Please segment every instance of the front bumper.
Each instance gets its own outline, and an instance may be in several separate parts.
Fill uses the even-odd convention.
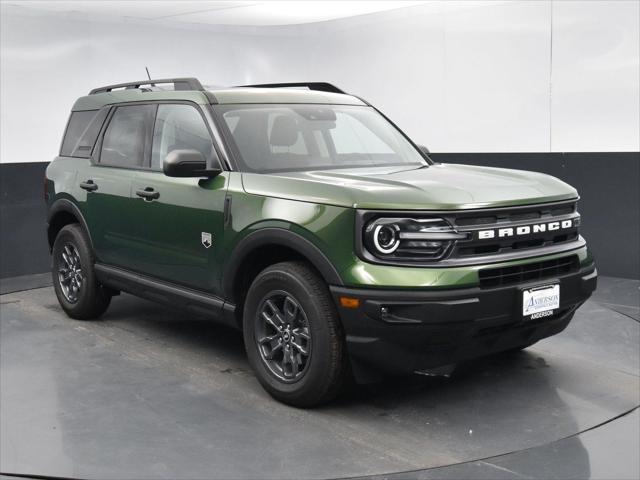
[[[391,374],[406,374],[452,364],[489,354],[527,345],[560,332],[568,325],[576,309],[587,300],[596,287],[598,274],[593,263],[572,273],[548,279],[494,288],[482,288],[478,287],[446,290],[389,290],[330,287],[341,318],[354,371],[358,379],[365,379],[373,371]],[[522,289],[552,283],[560,283],[560,307],[553,316],[532,320],[523,320],[521,313]],[[360,299],[360,305],[356,310],[340,306],[341,296]]]

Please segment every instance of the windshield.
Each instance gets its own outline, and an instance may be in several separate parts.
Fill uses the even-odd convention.
[[[421,165],[427,164],[422,156],[400,132],[373,108],[361,106],[287,104],[289,105],[232,105],[216,106],[217,111],[221,114],[235,144],[243,171],[266,173],[273,172],[380,166]]]

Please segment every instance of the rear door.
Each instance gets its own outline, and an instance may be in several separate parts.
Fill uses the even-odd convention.
[[[91,165],[78,171],[79,186],[87,192],[85,204],[85,218],[89,227],[97,260],[102,263],[129,269],[135,255],[132,245],[132,228],[135,222],[132,209],[131,185],[137,169],[143,168],[150,149],[150,141],[155,109],[155,105],[123,105],[112,109],[94,151],[94,160]]]
[[[157,106],[157,111],[153,133],[149,168],[137,172],[132,185],[132,212],[136,219],[134,231],[134,260],[136,270],[155,278],[219,295],[220,260],[219,254],[224,228],[223,214],[226,194],[230,172],[223,172],[214,178],[175,178],[164,175],[162,168],[163,159],[174,149],[194,149],[200,151],[208,161],[210,167],[220,168],[219,159],[206,118],[198,105],[187,103],[162,103]]]

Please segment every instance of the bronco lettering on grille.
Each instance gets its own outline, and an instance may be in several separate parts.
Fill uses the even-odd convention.
[[[499,238],[528,235],[538,233],[543,233],[549,231],[563,230],[574,227],[574,219],[567,219],[569,220],[556,221],[552,222],[512,227],[507,227],[498,229],[480,230],[477,233],[477,238],[481,240],[486,239]]]

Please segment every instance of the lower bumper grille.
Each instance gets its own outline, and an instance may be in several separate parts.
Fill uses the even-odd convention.
[[[548,324],[565,316],[573,310],[575,310],[575,307],[563,309],[551,316],[541,318],[536,320],[516,323],[510,323],[494,326],[482,328],[474,335],[474,338],[501,334],[507,332],[512,332],[518,329],[536,328],[544,324]]]
[[[514,266],[480,270],[479,274],[480,288],[486,288],[509,285],[530,281],[541,280],[577,271],[579,268],[579,260],[576,254],[572,256]]]

